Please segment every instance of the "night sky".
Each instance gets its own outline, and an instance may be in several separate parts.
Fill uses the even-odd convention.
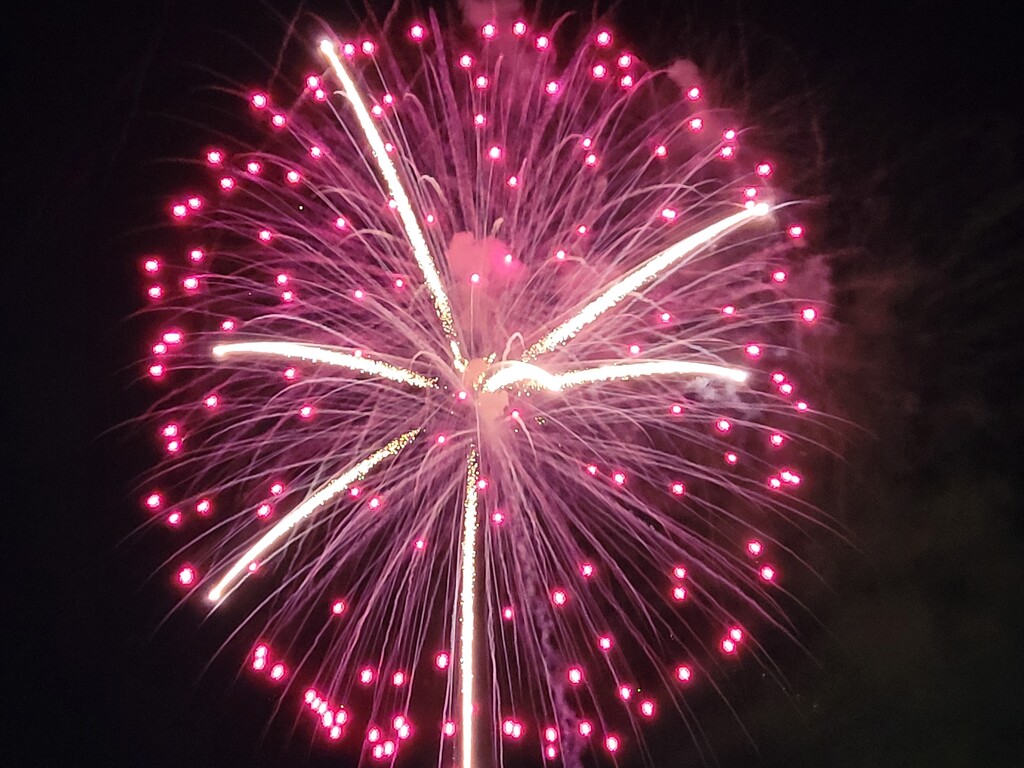
[[[979,9],[935,3],[699,3],[623,0],[615,14],[617,30],[649,61],[687,56],[701,64],[725,100],[767,131],[792,174],[793,195],[807,201],[814,248],[830,253],[837,330],[823,352],[820,405],[847,423],[835,445],[843,460],[823,458],[813,470],[813,499],[837,528],[795,545],[822,578],[792,585],[808,609],[795,616],[801,647],[782,640],[770,648],[785,678],[783,686],[754,668],[738,670],[726,687],[733,712],[713,701],[699,715],[720,766],[1024,766],[1024,501],[1024,389],[1024,174],[1019,24],[1006,2]],[[147,321],[132,318],[142,304],[138,257],[154,245],[168,200],[188,177],[181,163],[234,124],[209,87],[223,78],[264,85],[298,5],[292,0],[268,7],[238,0],[118,2],[21,5],[5,17],[0,120],[5,144],[3,238],[5,381],[10,386],[3,422],[4,613],[3,700],[0,765],[134,767],[348,765],[311,741],[289,713],[274,720],[275,699],[228,658],[206,665],[230,628],[188,609],[169,616],[177,598],[160,564],[174,552],[168,537],[132,535],[142,521],[132,483],[154,458],[148,431],[124,425],[145,410],[152,390],[135,382],[148,338]],[[665,723],[651,737],[655,766],[701,764]],[[352,11],[319,1],[305,8],[351,31]]]

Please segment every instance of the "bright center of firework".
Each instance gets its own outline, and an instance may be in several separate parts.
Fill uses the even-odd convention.
[[[503,416],[509,400],[506,390],[490,391],[483,386],[485,381],[489,379],[494,370],[490,362],[483,358],[476,358],[469,361],[463,374],[463,386],[465,391],[470,392],[476,406],[482,424],[491,423]]]

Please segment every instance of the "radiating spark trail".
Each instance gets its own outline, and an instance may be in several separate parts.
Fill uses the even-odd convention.
[[[621,279],[584,307],[581,311],[530,347],[522,357],[525,361],[550,351],[574,337],[579,331],[665,270],[696,249],[729,230],[768,213],[770,208],[766,203],[758,203],[707,227],[670,246]]]
[[[477,520],[477,493],[479,474],[476,447],[470,449],[467,461],[467,471],[462,540],[461,544],[460,641],[461,748],[462,754],[461,768],[472,768],[473,758],[473,734],[472,730],[474,678],[475,592]]]
[[[211,602],[220,602],[224,596],[225,590],[232,586],[239,577],[247,574],[249,565],[255,561],[287,532],[353,483],[359,481],[377,465],[385,459],[396,455],[417,437],[420,430],[416,429],[405,433],[392,440],[383,447],[344,472],[336,476],[305,501],[285,516],[243,554],[207,595]]]
[[[376,376],[415,387],[427,389],[436,388],[436,379],[426,377],[409,370],[378,361],[317,346],[290,342],[241,342],[214,346],[211,352],[215,358],[222,358],[229,355],[264,355],[298,359],[340,367]]]
[[[380,135],[355,83],[330,41],[325,40],[320,43],[320,50],[328,60],[343,87],[346,98],[350,101],[358,121],[371,148],[373,156],[387,185],[389,193],[394,201],[416,261],[424,276],[426,284],[433,298],[435,309],[448,340],[456,369],[461,372],[466,366],[455,331],[451,307],[435,263],[410,202]]]
[[[500,369],[484,382],[482,389],[486,392],[495,392],[522,381],[526,386],[558,392],[580,385],[602,381],[623,380],[639,377],[665,375],[704,375],[727,379],[739,383],[744,383],[747,379],[746,371],[719,365],[680,361],[653,361],[605,365],[571,371],[559,374],[552,374],[532,363],[514,362]]]

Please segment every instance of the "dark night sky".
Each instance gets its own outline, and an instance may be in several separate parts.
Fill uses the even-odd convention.
[[[808,583],[803,594],[813,618],[799,618],[805,653],[780,645],[777,659],[789,682],[784,690],[754,674],[738,674],[730,695],[738,720],[712,709],[705,722],[720,766],[1008,766],[1024,764],[1024,679],[1019,649],[1024,636],[1024,524],[1022,450],[1024,199],[1020,48],[1010,3],[941,11],[936,3],[695,3],[624,0],[618,25],[648,59],[690,55],[718,76],[757,120],[821,139],[795,188],[815,204],[816,245],[834,253],[836,315],[843,322],[824,364],[834,411],[853,422],[841,462],[822,465],[816,501],[846,529],[854,547],[826,535],[803,549],[828,586]],[[273,60],[286,30],[265,8],[238,0],[118,2],[22,5],[4,20],[2,126],[8,154],[4,167],[4,345],[14,341],[3,435],[6,494],[4,636],[16,649],[3,655],[3,766],[278,766],[304,764],[308,754],[304,731],[288,742],[288,717],[269,726],[273,701],[226,662],[203,669],[226,629],[184,610],[158,629],[176,597],[161,579],[147,579],[170,549],[159,537],[125,540],[139,520],[129,485],[146,465],[145,440],[128,430],[104,433],[146,408],[147,388],[129,386],[144,343],[143,326],[129,318],[139,306],[138,259],[182,170],[168,159],[194,155],[220,118],[202,108],[215,73],[258,84],[267,71],[247,48]],[[321,2],[310,8],[332,20],[347,21],[349,14]],[[654,745],[657,766],[678,765],[680,757]],[[319,764],[326,753],[316,749],[306,764]]]

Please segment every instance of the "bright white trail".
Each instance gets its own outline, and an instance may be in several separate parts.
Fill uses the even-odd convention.
[[[646,376],[671,375],[703,375],[727,379],[739,383],[746,382],[747,371],[713,364],[679,361],[656,361],[605,365],[571,371],[559,374],[551,374],[535,364],[516,361],[501,368],[484,382],[482,389],[486,392],[495,392],[521,382],[527,387],[539,388],[554,392],[563,391],[572,387],[600,381],[617,381]]]
[[[634,292],[693,251],[729,230],[768,213],[771,208],[765,203],[760,203],[727,217],[673,244],[621,279],[588,304],[577,314],[530,347],[523,356],[523,360],[529,360],[552,350],[575,336],[579,331]]]
[[[258,558],[296,525],[354,483],[359,481],[378,464],[387,458],[394,456],[415,439],[420,430],[416,429],[405,433],[392,440],[383,447],[325,484],[309,498],[285,516],[244,553],[213,588],[208,592],[208,599],[215,603],[220,602],[228,589],[247,574],[251,563],[258,562]]]
[[[461,372],[465,367],[466,362],[462,354],[455,331],[451,307],[434,260],[408,197],[402,185],[394,165],[386,151],[384,142],[371,116],[353,79],[330,41],[322,40],[320,50],[329,61],[335,74],[342,84],[344,94],[351,104],[357,119],[370,146],[375,160],[388,188],[389,193],[394,201],[415,259],[424,276],[427,287],[433,298],[435,309],[449,342],[455,368]]]
[[[478,519],[477,513],[479,468],[476,448],[472,447],[468,456],[461,553],[460,604],[459,618],[460,622],[459,654],[460,670],[461,729],[461,750],[462,756],[460,768],[473,768],[473,714],[475,606],[476,546]]]
[[[436,380],[390,364],[317,346],[290,342],[241,342],[213,346],[212,355],[217,358],[238,354],[276,356],[330,365],[377,376],[414,387],[429,389],[436,387]]]

